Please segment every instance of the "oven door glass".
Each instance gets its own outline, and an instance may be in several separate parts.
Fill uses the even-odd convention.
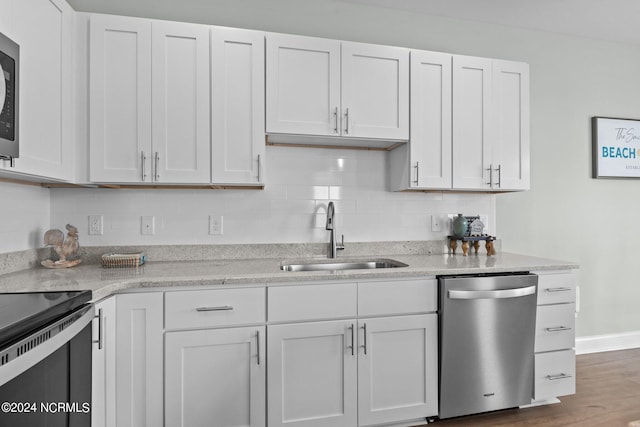
[[[72,339],[40,362],[0,387],[0,426],[23,427],[86,427],[91,425],[90,406],[91,394],[91,324],[88,324]]]

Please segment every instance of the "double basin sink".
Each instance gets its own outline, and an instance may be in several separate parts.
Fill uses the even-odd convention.
[[[291,263],[283,263],[280,267],[281,270],[289,272],[320,271],[360,270],[365,269],[385,269],[392,268],[407,267],[407,264],[395,260],[389,259],[352,260],[338,261],[334,259],[328,260]]]

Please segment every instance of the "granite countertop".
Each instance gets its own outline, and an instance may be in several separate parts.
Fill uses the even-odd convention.
[[[68,269],[56,269],[34,268],[7,274],[0,276],[0,292],[31,292],[38,291],[91,290],[95,301],[115,293],[152,288],[165,289],[171,287],[184,287],[213,285],[234,286],[246,285],[289,284],[322,281],[357,280],[383,278],[403,278],[425,276],[549,270],[579,268],[575,263],[507,253],[499,253],[490,257],[484,254],[466,256],[443,254],[377,255],[369,257],[338,257],[337,262],[352,259],[372,259],[389,258],[405,263],[408,267],[371,270],[361,270],[290,272],[280,270],[280,264],[302,260],[269,258],[251,259],[230,259],[186,261],[152,261],[139,268],[104,268],[99,264],[84,264]],[[313,257],[301,261],[319,261],[327,258]]]

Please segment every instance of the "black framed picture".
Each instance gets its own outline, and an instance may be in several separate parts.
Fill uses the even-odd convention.
[[[602,117],[592,117],[592,139],[593,161],[593,178],[640,178],[640,120]]]

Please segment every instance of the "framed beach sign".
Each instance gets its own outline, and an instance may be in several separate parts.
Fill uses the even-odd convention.
[[[593,178],[640,178],[640,120],[599,117],[592,117],[592,138],[593,160]]]

